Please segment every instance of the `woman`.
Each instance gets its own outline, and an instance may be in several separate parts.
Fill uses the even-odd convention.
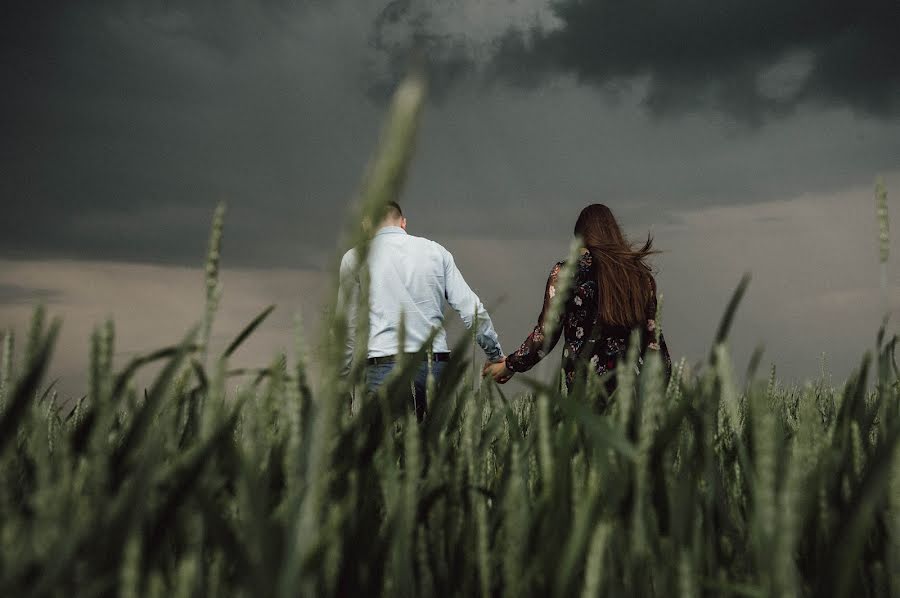
[[[657,309],[656,286],[646,259],[653,253],[651,237],[640,249],[633,248],[626,240],[609,208],[601,204],[593,204],[581,211],[573,232],[583,241],[584,246],[573,273],[572,287],[563,305],[554,304],[561,299],[560,275],[565,263],[559,262],[553,266],[545,288],[543,307],[536,327],[517,350],[498,363],[485,365],[484,374],[490,374],[498,383],[505,383],[517,372],[524,372],[533,368],[556,344],[564,334],[563,368],[568,388],[574,383],[579,360],[585,360],[594,371],[605,376],[607,392],[611,394],[615,387],[615,365],[626,356],[631,331],[638,328],[641,332],[640,365],[647,351],[659,351],[668,378],[671,371],[671,361],[665,341],[655,321]]]

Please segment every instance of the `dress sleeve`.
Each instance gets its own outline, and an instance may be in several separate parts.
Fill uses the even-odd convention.
[[[646,312],[646,327],[643,344],[643,354],[647,351],[659,351],[661,357],[667,380],[671,377],[672,367],[671,359],[664,335],[656,320],[658,308],[657,293],[655,280],[651,277],[650,280],[650,296]]]
[[[562,322],[565,310],[560,306],[555,304],[562,298],[557,293],[559,274],[563,264],[558,262],[551,271],[546,284],[541,312],[536,326],[518,349],[506,357],[506,367],[515,372],[524,372],[535,366],[545,355],[551,351],[558,341],[562,333]],[[551,317],[553,321],[551,326]]]

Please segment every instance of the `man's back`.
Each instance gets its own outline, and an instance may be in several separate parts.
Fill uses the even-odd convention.
[[[433,344],[434,353],[444,353],[449,351],[443,325],[443,304],[445,300],[458,311],[467,327],[473,326],[476,310],[479,315],[476,339],[491,359],[501,355],[501,349],[489,318],[479,299],[466,284],[448,251],[439,244],[424,238],[408,235],[402,227],[387,226],[380,229],[373,239],[370,249],[368,264],[370,275],[368,358],[399,354],[398,336],[401,314],[405,314],[406,335],[404,352],[419,351],[435,327],[439,330]],[[341,264],[342,286],[358,284],[358,280],[349,280],[355,268],[356,252],[352,250],[346,253]]]
[[[399,228],[387,227],[376,234],[371,246],[369,260],[370,282],[370,326],[369,357],[398,354],[397,333],[400,324],[401,314],[405,314],[406,336],[404,352],[413,352],[422,347],[434,327],[441,328],[443,323],[443,303],[445,295],[445,276],[443,248],[429,240],[407,234]],[[434,344],[434,351],[447,352],[446,336],[441,330]]]

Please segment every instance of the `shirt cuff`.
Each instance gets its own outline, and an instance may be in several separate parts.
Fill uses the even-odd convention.
[[[504,356],[503,355],[502,350],[499,346],[490,352],[486,352],[487,357],[489,361],[493,363],[497,363],[503,360]]]

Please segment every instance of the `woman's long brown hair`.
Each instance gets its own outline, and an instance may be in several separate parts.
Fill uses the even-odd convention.
[[[645,312],[653,282],[651,270],[646,261],[649,256],[658,252],[652,249],[652,238],[649,234],[646,243],[640,248],[633,247],[624,236],[615,218],[609,208],[602,204],[592,204],[582,210],[576,223],[574,233],[580,237],[592,256],[598,284],[599,321],[604,324],[632,327],[640,322],[645,317]]]

